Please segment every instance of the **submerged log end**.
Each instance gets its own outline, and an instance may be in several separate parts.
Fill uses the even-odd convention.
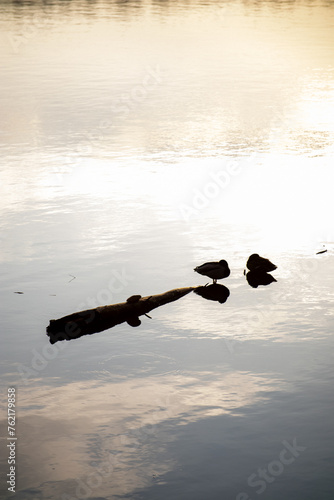
[[[94,333],[103,329],[100,315],[98,309],[93,309],[72,314],[56,320],[52,319],[46,329],[47,334],[50,342],[52,344],[62,340],[70,340],[80,338],[81,336]]]

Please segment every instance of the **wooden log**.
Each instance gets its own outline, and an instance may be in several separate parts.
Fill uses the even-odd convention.
[[[71,314],[56,320],[51,320],[46,330],[51,344],[55,343],[62,340],[70,340],[78,338],[82,336],[96,333],[113,327],[126,321],[132,327],[140,326],[141,322],[139,316],[146,315],[153,309],[177,300],[186,295],[198,287],[185,287],[171,290],[160,294],[143,297],[136,295],[129,297],[126,302],[108,305],[78,312]]]

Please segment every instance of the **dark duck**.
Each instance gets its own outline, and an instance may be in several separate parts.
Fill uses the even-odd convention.
[[[249,270],[252,271],[270,272],[275,270],[278,267],[272,263],[269,259],[262,257],[257,254],[252,254],[249,258],[246,265]]]
[[[228,264],[226,260],[221,260],[218,262],[211,262],[205,263],[195,268],[194,271],[200,274],[208,277],[212,279],[214,284],[216,284],[217,280],[225,278],[230,275],[230,270]]]

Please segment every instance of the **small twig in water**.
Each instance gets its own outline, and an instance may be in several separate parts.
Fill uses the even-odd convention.
[[[327,248],[326,250],[325,245],[322,245],[324,248],[321,250],[317,252],[316,251],[316,255],[320,254],[325,253],[327,252]]]

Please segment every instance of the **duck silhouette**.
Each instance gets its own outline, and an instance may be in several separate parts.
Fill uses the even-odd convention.
[[[258,271],[269,272],[274,271],[278,267],[272,263],[269,259],[262,257],[257,254],[252,254],[248,259],[247,263],[246,265],[250,272],[251,271]]]
[[[218,262],[211,262],[205,263],[195,268],[194,271],[202,275],[207,276],[213,280],[213,284],[216,284],[217,280],[225,278],[230,275],[230,270],[228,264],[226,260],[221,260]]]

